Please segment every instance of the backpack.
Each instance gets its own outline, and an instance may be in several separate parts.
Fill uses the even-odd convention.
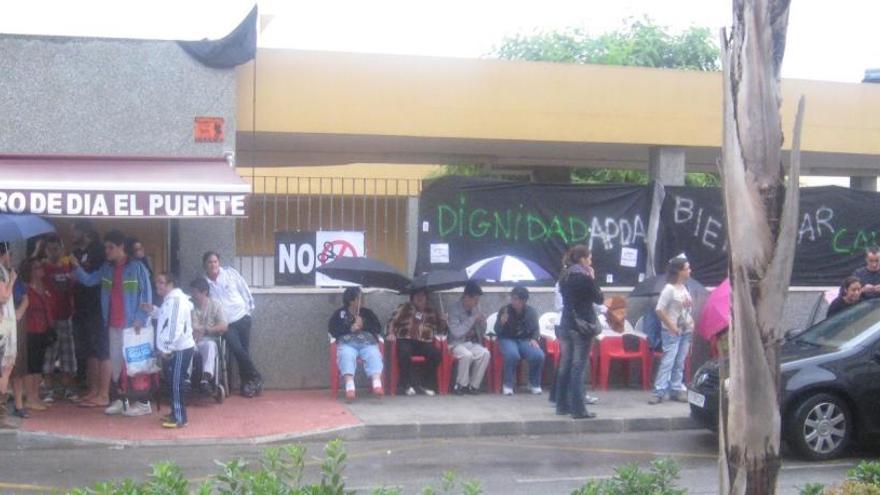
[[[649,350],[656,352],[662,351],[662,325],[660,320],[655,311],[649,309],[643,317],[642,331],[646,336]]]

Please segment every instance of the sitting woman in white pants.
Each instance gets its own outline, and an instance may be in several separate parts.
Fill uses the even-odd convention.
[[[222,309],[210,297],[210,289],[208,283],[202,276],[190,282],[194,304],[192,315],[193,336],[196,342],[196,349],[201,358],[203,372],[200,385],[204,390],[209,384],[211,379],[216,377],[216,366],[218,349],[216,337],[226,331],[228,327]]]

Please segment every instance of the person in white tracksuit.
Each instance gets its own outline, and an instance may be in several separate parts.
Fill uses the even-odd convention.
[[[165,376],[170,388],[171,402],[171,414],[163,420],[162,427],[171,429],[184,427],[187,423],[187,418],[182,387],[192,360],[195,344],[193,337],[191,315],[193,307],[188,297],[177,285],[175,277],[168,273],[162,273],[156,276],[155,284],[157,293],[164,298],[162,306],[153,310],[157,320],[156,346],[164,361]]]

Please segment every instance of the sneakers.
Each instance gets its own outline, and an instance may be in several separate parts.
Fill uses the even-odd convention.
[[[511,387],[503,386],[502,389],[502,394],[506,396],[512,396],[514,392],[512,388]]]
[[[469,395],[480,395],[481,392],[479,388],[471,386],[469,386],[465,388],[465,393]]]
[[[373,394],[378,397],[380,397],[384,396],[384,389],[381,384],[377,385],[374,385],[372,389]]]
[[[178,429],[183,428],[188,424],[186,423],[179,423],[172,421],[166,421],[168,422],[163,422],[161,426],[166,429]]]
[[[585,394],[584,399],[584,403],[588,405],[594,405],[598,403],[600,399],[596,396],[588,394]]]
[[[679,392],[674,392],[670,395],[670,399],[673,401],[679,402],[688,403],[687,394],[687,392],[683,391],[677,391]]]
[[[353,402],[356,398],[356,390],[353,388],[349,389],[346,389],[345,393],[345,397],[347,402]]]
[[[542,394],[543,391],[541,387],[539,386],[535,387],[535,386],[531,387],[530,386],[530,390],[531,394],[535,395],[539,395]]]
[[[148,415],[152,413],[151,405],[150,402],[142,402],[138,401],[131,405],[123,411],[123,415],[127,417],[134,417]]]
[[[107,415],[119,415],[123,413],[125,409],[125,402],[121,399],[117,399],[110,404],[110,406],[105,409],[104,413]]]
[[[456,395],[460,396],[465,394],[468,390],[467,386],[463,387],[457,384],[456,384],[453,389],[453,394]]]
[[[406,388],[405,395],[409,396],[413,396],[416,395],[416,392],[414,388],[412,387]]]
[[[648,402],[649,405],[655,405],[659,404],[663,402],[663,396],[653,395],[649,401]]]

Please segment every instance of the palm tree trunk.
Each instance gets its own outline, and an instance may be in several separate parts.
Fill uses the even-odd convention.
[[[720,442],[720,491],[724,494],[775,494],[780,463],[779,346],[783,332],[780,322],[793,264],[798,203],[800,129],[803,115],[803,98],[798,107],[787,188],[782,160],[780,68],[784,52],[790,0],[733,0],[733,24],[730,36],[722,34],[722,61],[724,98],[723,147],[721,167],[729,240],[732,320],[730,329],[729,384],[721,409]]]

